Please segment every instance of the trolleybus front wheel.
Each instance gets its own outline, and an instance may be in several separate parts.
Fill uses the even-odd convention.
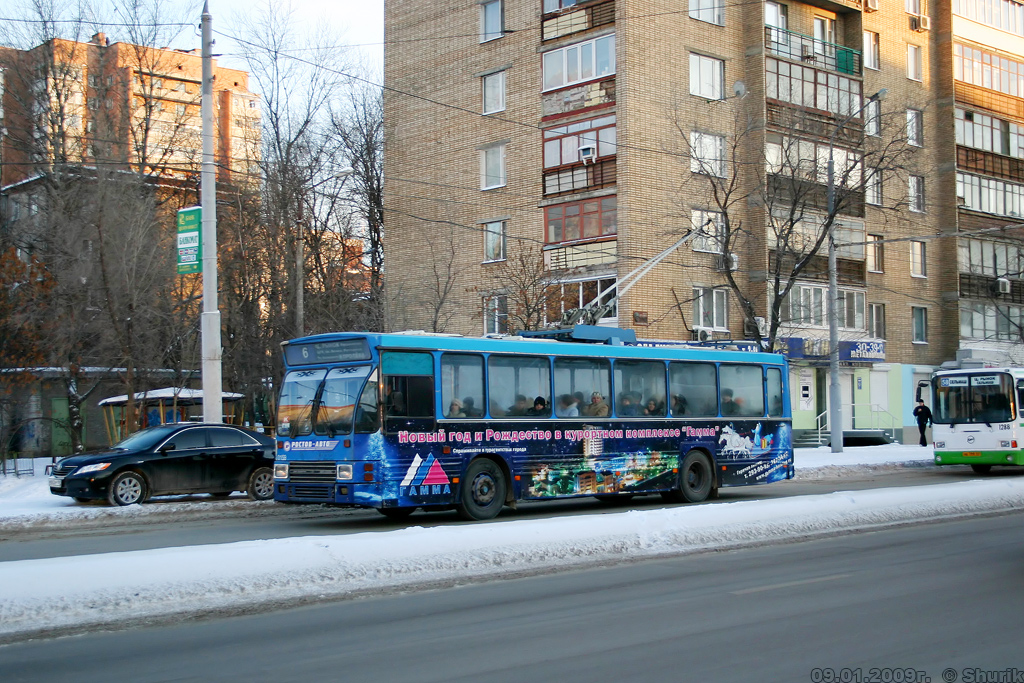
[[[487,520],[496,517],[505,503],[507,484],[501,467],[493,461],[486,458],[476,458],[467,469],[462,484],[458,513],[464,520]]]

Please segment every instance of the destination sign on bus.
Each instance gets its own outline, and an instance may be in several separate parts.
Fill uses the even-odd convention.
[[[974,376],[970,379],[973,386],[1000,386],[1000,376],[996,375],[983,375],[981,376]]]
[[[371,355],[366,339],[350,339],[348,340],[330,341],[287,345],[284,350],[287,361],[290,365],[307,365],[329,363],[338,363],[371,360]]]

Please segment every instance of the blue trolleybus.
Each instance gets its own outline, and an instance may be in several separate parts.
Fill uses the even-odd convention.
[[[276,501],[375,508],[387,517],[402,518],[417,510],[456,509],[464,519],[485,520],[520,501],[589,496],[616,501],[640,494],[659,494],[670,501],[701,502],[723,487],[773,482],[794,477],[787,361],[782,355],[629,340],[624,345],[614,329],[605,344],[518,337],[478,338],[417,333],[380,334],[354,333],[323,334],[284,343],[286,370],[279,398],[275,497]]]

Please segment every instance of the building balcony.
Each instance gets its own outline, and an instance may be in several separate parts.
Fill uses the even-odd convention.
[[[616,159],[613,157],[590,164],[581,164],[545,172],[543,176],[544,196],[549,197],[562,194],[580,192],[615,185],[617,174]]]
[[[865,261],[845,258],[837,258],[837,284],[848,286],[864,286],[866,282],[866,266]],[[828,282],[828,257],[821,254],[813,255],[806,266],[801,272],[798,278],[819,282]],[[783,254],[781,268],[778,262],[778,254],[773,250],[769,250],[769,272],[792,272],[799,254]]]
[[[957,168],[960,170],[983,175],[998,177],[1020,183],[1024,181],[1024,160],[957,145]]]
[[[545,41],[614,23],[615,17],[615,0],[598,1],[574,3],[565,2],[552,4],[564,6],[554,11],[546,11],[542,19],[542,40]]]
[[[816,68],[857,77],[862,76],[862,55],[860,51],[783,29],[765,26],[765,48],[772,54],[787,59],[801,62]]]

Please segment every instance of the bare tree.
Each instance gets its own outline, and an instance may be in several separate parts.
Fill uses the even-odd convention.
[[[557,282],[552,279],[552,275],[545,262],[543,253],[539,246],[531,243],[524,243],[518,248],[496,270],[492,277],[493,289],[502,292],[506,298],[509,330],[538,330],[548,323],[559,322],[548,318],[561,317],[562,295]],[[578,306],[578,298],[569,303],[571,307]]]
[[[720,138],[712,140],[677,123],[679,135],[690,161],[691,184],[706,192],[706,210],[687,210],[685,218],[694,240],[703,244],[705,250],[717,252],[714,268],[720,271],[741,310],[746,332],[765,350],[775,350],[783,323],[791,323],[790,294],[800,278],[825,278],[828,273],[827,259],[821,253],[834,230],[839,253],[865,251],[864,230],[851,229],[844,216],[864,216],[865,195],[883,182],[901,177],[905,188],[912,159],[905,128],[894,114],[879,117],[877,134],[865,137],[863,119],[848,120],[841,129],[793,108],[777,115],[767,130],[763,122],[749,120],[737,126],[738,134],[727,140]],[[765,256],[763,278],[740,280],[732,258],[736,255],[749,255],[756,264]],[[828,202],[826,158],[834,158],[833,202]],[[889,210],[906,209],[910,199],[905,195],[887,198]],[[863,269],[863,256],[859,266],[840,258],[840,278],[848,275],[844,268]],[[758,331],[758,319],[763,319],[766,330]]]

